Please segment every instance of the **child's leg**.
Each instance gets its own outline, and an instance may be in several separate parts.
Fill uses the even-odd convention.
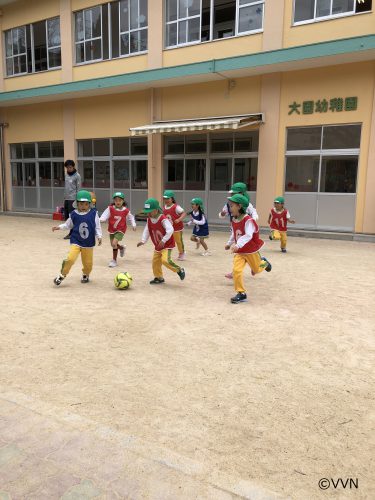
[[[152,265],[153,273],[155,278],[163,278],[162,265],[162,252],[160,252],[154,251]]]
[[[193,234],[190,239],[192,239],[190,240],[196,243],[196,249],[199,249],[200,243],[200,238]]]
[[[74,264],[80,253],[81,249],[78,245],[72,244],[70,247],[69,252],[67,258],[63,260],[62,266],[60,271],[62,276],[66,276],[70,271],[71,268]]]
[[[279,240],[281,239],[281,235],[279,231],[277,230],[272,230],[270,235],[270,239],[273,240]]]
[[[202,238],[201,237],[200,242],[202,246],[206,252],[208,251],[208,247],[206,243],[205,242],[204,238]]]
[[[181,267],[174,263],[171,257],[172,250],[170,249],[165,249],[161,251],[162,259],[162,264],[169,269],[174,272],[177,273],[181,271]]]
[[[83,268],[82,266],[82,271],[83,275],[89,276],[92,270],[93,264],[93,248],[81,248],[81,257]]]
[[[184,246],[183,237],[183,233],[182,231],[178,231],[174,233],[174,237],[178,250],[180,256],[184,254],[185,253]]]
[[[268,265],[269,267],[270,265],[269,270],[271,269],[270,263],[263,258],[261,256],[259,252],[255,252],[257,253],[250,254],[246,254],[246,260],[250,267],[253,275],[258,274],[267,269]]]
[[[287,232],[285,231],[281,232],[280,231],[281,239],[280,247],[282,250],[286,248],[287,240]]]
[[[245,293],[246,293],[246,291],[244,287],[243,276],[243,270],[246,264],[246,256],[238,253],[234,255],[233,264],[233,271],[234,287],[236,292]]]
[[[110,235],[111,247],[112,245],[113,253],[113,260],[115,261],[117,260],[118,250],[118,241],[114,235]]]

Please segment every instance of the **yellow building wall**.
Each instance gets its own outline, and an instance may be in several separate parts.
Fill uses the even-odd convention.
[[[260,113],[260,93],[261,77],[253,77],[251,78],[236,79],[234,88],[230,88],[228,80],[218,81],[187,86],[171,87],[165,88],[161,90],[161,112],[162,120],[184,119],[188,118],[220,116],[253,113]]]
[[[127,57],[94,63],[79,65],[73,67],[73,81],[77,81],[97,78],[117,75],[126,73],[130,73],[139,71],[143,71],[147,69],[147,55],[135,56]]]
[[[37,88],[50,85],[61,84],[61,70],[53,70],[44,72],[30,74],[22,76],[17,76],[6,78],[4,80],[4,91],[13,91],[23,89]]]
[[[348,38],[373,34],[375,30],[375,12],[374,5],[372,12],[337,18],[329,20],[314,22],[303,25],[293,26],[293,0],[285,0],[284,27],[283,47],[305,45],[338,39]]]
[[[163,66],[166,67],[203,61],[249,54],[263,51],[262,50],[263,33],[243,36],[239,37],[202,43],[194,45],[172,49],[167,49],[163,51]]]
[[[24,0],[0,7],[3,13],[2,20],[2,29],[5,30],[54,17],[59,16],[60,12],[60,4],[59,0]]]
[[[355,231],[361,232],[363,225],[363,217],[368,160],[368,154],[373,96],[375,81],[375,62],[356,63],[358,64],[334,66],[329,68],[325,68],[286,73],[282,74],[282,84],[280,106],[279,139],[277,174],[276,186],[279,193],[284,191],[285,132],[286,127],[352,123],[362,123],[362,130],[357,183],[357,199]],[[349,97],[358,95],[358,109],[354,111],[315,113],[309,115],[293,113],[289,115],[289,105],[295,101],[301,105],[303,101],[329,99],[337,97]]]
[[[75,129],[76,139],[93,138],[120,137],[130,136],[129,127],[145,125],[150,119],[150,93],[147,91],[129,94],[120,94],[76,100],[74,103],[75,117]]]

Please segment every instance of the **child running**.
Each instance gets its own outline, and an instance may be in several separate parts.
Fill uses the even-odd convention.
[[[287,235],[287,226],[288,222],[294,225],[295,221],[291,219],[289,211],[284,207],[285,200],[282,196],[274,198],[274,208],[271,209],[268,219],[268,224],[270,225],[271,231],[269,238],[271,240],[280,240],[280,247],[282,253],[286,253]]]
[[[185,275],[185,270],[173,262],[171,258],[171,254],[172,250],[175,246],[175,242],[173,236],[173,227],[171,223],[165,215],[163,215],[158,201],[153,198],[145,200],[144,208],[144,212],[148,214],[147,224],[144,229],[141,241],[136,245],[139,247],[145,244],[150,236],[155,248],[152,264],[154,279],[150,281],[150,284],[161,284],[165,282],[163,275],[162,266],[163,265],[172,271],[178,274],[180,279],[184,281]]]
[[[183,237],[183,229],[184,227],[183,220],[187,215],[184,210],[180,205],[176,204],[174,191],[170,190],[165,190],[163,196],[164,203],[163,214],[169,219],[173,226],[174,231],[173,235],[178,249],[179,254],[177,259],[181,261],[185,260],[185,253]]]
[[[126,206],[125,197],[122,192],[115,192],[113,195],[113,204],[109,206],[103,213],[100,218],[101,222],[108,222],[108,230],[113,253],[112,260],[109,262],[108,267],[117,267],[117,260],[118,250],[120,253],[120,257],[124,257],[126,246],[120,243],[123,239],[127,229],[127,224],[131,225],[134,232],[136,229],[136,225],[134,217]]]
[[[203,202],[201,198],[197,197],[191,200],[192,211],[188,213],[191,217],[191,219],[188,223],[188,225],[194,225],[193,233],[190,240],[196,242],[196,248],[198,249],[201,244],[205,252],[201,253],[202,256],[207,256],[211,255],[208,249],[208,247],[205,241],[209,236],[209,231],[208,222],[204,213]]]
[[[98,215],[96,209],[90,208],[91,198],[91,194],[87,191],[82,190],[77,193],[77,209],[74,209],[65,223],[52,227],[52,231],[56,231],[62,229],[71,230],[69,255],[63,261],[60,273],[54,280],[54,285],[59,286],[68,274],[71,268],[80,254],[83,265],[81,283],[88,283],[90,274],[93,266],[93,248],[95,245],[95,238],[98,238],[98,245],[102,244],[102,232]]]
[[[259,228],[257,224],[246,212],[248,204],[247,198],[239,194],[235,194],[228,198],[232,216],[231,227],[232,229],[231,236],[225,247],[226,250],[232,249],[232,253],[234,253],[233,268],[234,287],[237,295],[231,298],[231,303],[236,304],[247,300],[247,296],[243,280],[243,269],[247,263],[250,267],[253,275],[260,273],[264,270],[270,272],[272,268],[271,264],[265,257],[261,257],[259,250],[265,244],[259,237]]]

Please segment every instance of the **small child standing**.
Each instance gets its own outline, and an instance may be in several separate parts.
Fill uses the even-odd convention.
[[[134,217],[126,206],[125,197],[122,192],[115,192],[113,195],[113,204],[109,206],[103,213],[100,218],[100,222],[108,222],[108,230],[110,238],[110,242],[113,250],[113,259],[109,262],[108,267],[117,267],[117,259],[118,251],[120,251],[120,257],[124,257],[126,246],[119,243],[122,241],[127,229],[127,224],[131,225],[134,232],[136,229],[136,225]]]
[[[163,196],[164,203],[163,214],[169,219],[173,226],[174,231],[173,235],[179,252],[178,259],[182,261],[185,260],[185,253],[183,237],[183,229],[184,227],[183,220],[187,215],[184,210],[180,205],[176,204],[174,191],[170,190],[165,190]]]
[[[155,247],[152,264],[154,279],[150,281],[150,284],[161,284],[165,282],[163,275],[162,266],[163,265],[172,271],[178,274],[180,279],[184,280],[185,276],[185,272],[183,268],[174,263],[171,258],[171,254],[172,250],[175,246],[173,235],[173,227],[171,223],[165,215],[163,215],[158,201],[153,198],[145,200],[144,208],[144,212],[148,214],[147,224],[144,229],[141,241],[136,245],[139,247],[145,244],[150,237]]]
[[[247,300],[247,296],[243,280],[243,270],[246,264],[250,266],[253,276],[265,270],[270,273],[272,267],[268,260],[260,255],[259,251],[265,243],[259,238],[259,228],[257,224],[246,212],[248,201],[246,197],[240,194],[236,194],[228,198],[230,205],[230,210],[233,216],[231,224],[231,236],[225,247],[226,250],[232,249],[232,253],[234,253],[233,268],[233,276],[236,295],[230,299],[232,303],[236,304]]]
[[[193,233],[191,237],[191,241],[193,241],[197,244],[196,248],[198,249],[201,244],[205,252],[201,253],[202,256],[207,256],[211,255],[208,249],[208,247],[205,241],[209,236],[209,231],[208,222],[204,213],[203,202],[201,198],[197,197],[191,200],[192,211],[188,213],[191,217],[191,219],[188,223],[188,225],[194,225]]]
[[[274,199],[274,208],[271,209],[268,219],[268,223],[271,229],[271,233],[269,236],[269,240],[280,240],[280,244],[281,252],[286,253],[287,233],[287,226],[288,222],[294,225],[295,221],[290,218],[290,214],[288,210],[284,208],[285,199],[281,196]]]
[[[60,273],[54,280],[54,285],[59,286],[68,274],[71,268],[80,254],[83,265],[81,283],[88,283],[90,274],[93,266],[93,248],[95,245],[95,238],[98,238],[98,244],[100,247],[102,240],[102,233],[99,218],[96,209],[90,208],[91,198],[91,194],[87,191],[82,190],[77,193],[77,208],[72,211],[66,222],[58,226],[52,227],[52,231],[63,229],[71,230],[69,255],[63,261]]]

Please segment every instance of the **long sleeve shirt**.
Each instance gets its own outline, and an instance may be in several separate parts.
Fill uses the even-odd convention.
[[[81,177],[79,173],[75,172],[73,175],[65,174],[64,200],[76,200],[77,194],[80,189],[81,185]]]
[[[162,222],[162,224],[166,232],[166,233],[162,239],[163,244],[164,244],[170,239],[174,232],[173,227],[171,223],[168,219],[165,218]],[[143,232],[141,240],[142,243],[146,243],[150,237],[147,222]],[[159,215],[159,217],[155,219],[151,219],[152,223],[156,223],[160,217]]]
[[[111,214],[110,212],[110,208],[108,207],[107,207],[100,217],[100,222],[107,222],[109,219]],[[129,212],[126,217],[126,221],[128,225],[131,225],[134,229],[136,226],[136,224],[134,216],[132,215],[130,211]],[[126,209],[126,207],[122,207],[121,209],[115,209],[121,211]]]
[[[96,211],[95,224],[95,236],[99,239],[103,238],[102,237],[102,231],[100,223],[100,220],[97,212]],[[73,228],[73,222],[70,217],[65,221],[65,223],[58,225],[59,229],[70,230]],[[88,210],[87,212],[77,212],[78,214],[83,215],[88,214]]]
[[[259,219],[259,216],[255,208],[250,202],[246,210],[246,213],[250,215],[255,221]],[[224,218],[229,215],[228,208],[227,204],[225,204],[222,210],[219,214],[219,218]],[[221,215],[221,213],[224,213],[224,215]]]
[[[243,235],[237,240],[236,245],[239,248],[241,248],[252,239],[254,233],[256,228],[255,227],[252,221],[253,220],[248,220],[245,224],[245,234]],[[227,243],[228,246],[230,246],[235,242],[234,233],[233,235],[233,230],[232,228],[230,238]]]

